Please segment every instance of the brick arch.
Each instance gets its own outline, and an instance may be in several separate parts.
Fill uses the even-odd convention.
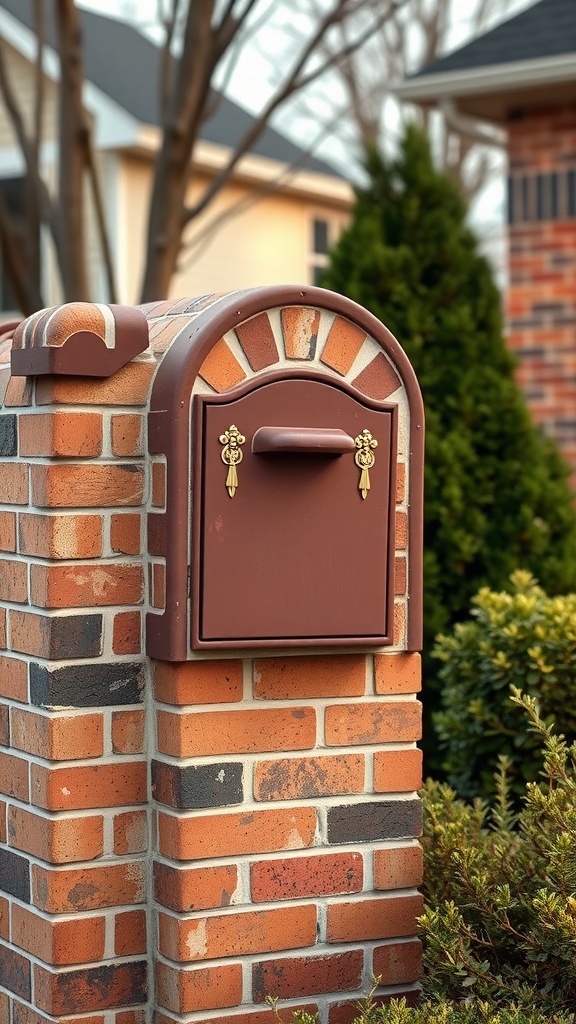
[[[415,651],[421,646],[421,578],[423,405],[413,369],[399,343],[377,319],[350,300],[319,288],[302,289],[295,286],[266,288],[146,307],[152,349],[160,354],[168,344],[154,380],[150,400],[148,444],[150,455],[157,458],[156,473],[161,482],[149,518],[149,553],[152,558],[152,578],[160,580],[163,595],[147,618],[147,651],[152,656],[173,661],[191,658],[187,634],[188,577],[191,553],[175,540],[189,536],[190,507],[189,480],[191,423],[190,410],[192,394],[202,392],[229,393],[252,378],[279,369],[317,371],[345,383],[374,402],[396,401],[400,409],[402,473],[407,469],[405,502],[410,501],[407,582],[402,612],[407,624],[398,646]]]

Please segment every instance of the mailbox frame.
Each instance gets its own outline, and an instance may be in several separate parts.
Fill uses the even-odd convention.
[[[191,399],[202,363],[222,336],[258,313],[287,306],[313,307],[345,318],[376,342],[393,364],[405,389],[409,411],[408,472],[409,476],[408,561],[406,650],[419,651],[422,645],[422,574],[424,414],[422,398],[416,375],[402,347],[387,328],[373,315],[349,299],[321,288],[294,285],[257,288],[215,297],[207,304],[204,299],[197,300],[199,311],[179,333],[160,363],[152,386],[148,418],[148,451],[164,460],[166,472],[166,506],[149,511],[147,529],[149,555],[165,559],[165,609],[147,611],[146,620],[146,651],[149,656],[168,661],[185,661],[192,657],[210,656],[210,652],[192,651],[189,635],[190,549]]]
[[[195,395],[193,401],[192,490],[190,618],[190,642],[193,650],[256,649],[327,647],[387,646],[392,644],[395,566],[395,500],[397,457],[398,410],[397,403],[375,401],[362,394],[346,382],[326,373],[297,368],[260,374],[222,394],[207,395],[201,394]],[[321,383],[345,394],[362,406],[390,417],[390,443],[388,452],[387,495],[388,508],[382,511],[382,528],[386,536],[385,569],[385,632],[379,633],[304,636],[206,639],[202,637],[201,621],[203,594],[203,529],[205,524],[204,491],[204,446],[205,434],[203,421],[206,406],[227,405],[275,382],[304,381]],[[357,488],[357,469],[351,476],[360,516],[363,503]],[[251,439],[246,437],[247,450]],[[369,499],[365,511],[370,511]],[[379,458],[386,457],[383,451]]]

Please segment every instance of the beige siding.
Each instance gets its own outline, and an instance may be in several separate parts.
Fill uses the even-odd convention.
[[[28,61],[4,42],[0,42],[6,64],[8,76],[29,132],[32,128],[34,117],[35,94],[34,69]],[[45,76],[43,91],[43,138],[45,141],[55,138],[57,131],[57,113],[58,92],[54,83]],[[0,102],[0,149],[16,146],[16,138],[4,104]]]
[[[313,203],[284,194],[260,195],[246,186],[231,184],[217,197],[209,212],[190,227],[188,241],[198,240],[198,245],[189,245],[182,259],[182,269],[173,279],[170,296],[193,295],[262,285],[311,282],[311,222],[314,217],[325,217],[342,226],[346,219],[341,210],[321,202]],[[123,269],[121,291],[123,301],[136,302],[143,269],[147,208],[150,186],[150,165],[145,161],[127,157],[123,160],[119,208],[123,211],[119,260]],[[248,204],[238,212],[217,223],[212,222],[237,202]],[[203,181],[199,180],[190,189],[189,200],[199,193]]]

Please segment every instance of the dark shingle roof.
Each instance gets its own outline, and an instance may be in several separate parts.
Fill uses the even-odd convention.
[[[91,82],[140,122],[155,125],[160,125],[158,82],[159,78],[160,50],[153,42],[125,22],[81,9],[86,75]],[[201,139],[233,148],[238,143],[253,122],[253,118],[247,111],[225,97],[219,97],[214,112],[201,128]],[[306,154],[297,146],[273,128],[267,128],[250,150],[254,154],[334,177],[342,177],[331,166]],[[0,6],[29,28],[33,25],[32,0],[0,0]],[[44,0],[45,4],[48,42],[54,42],[54,20],[52,16],[52,0]]]
[[[539,2],[450,54],[427,65],[416,76],[464,70],[518,61],[527,61],[575,53],[575,78],[576,76],[576,0],[539,0]]]

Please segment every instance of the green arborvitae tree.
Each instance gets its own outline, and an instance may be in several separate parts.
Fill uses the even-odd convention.
[[[471,599],[482,585],[505,590],[511,573],[519,567],[531,571],[550,594],[576,588],[576,516],[566,478],[566,469],[555,448],[537,433],[513,374],[513,361],[504,341],[499,293],[486,260],[479,253],[476,239],[465,223],[465,204],[452,180],[434,168],[427,140],[414,125],[407,129],[398,159],[388,164],[376,151],[367,155],[368,186],[359,190],[353,221],[335,248],[322,284],[355,300],[376,315],[398,339],[413,364],[423,392],[427,419],[425,487],[425,673],[429,690],[425,742],[429,768],[440,768],[429,720],[436,702],[429,689],[439,688],[435,666],[429,657],[434,636],[467,615]]]

